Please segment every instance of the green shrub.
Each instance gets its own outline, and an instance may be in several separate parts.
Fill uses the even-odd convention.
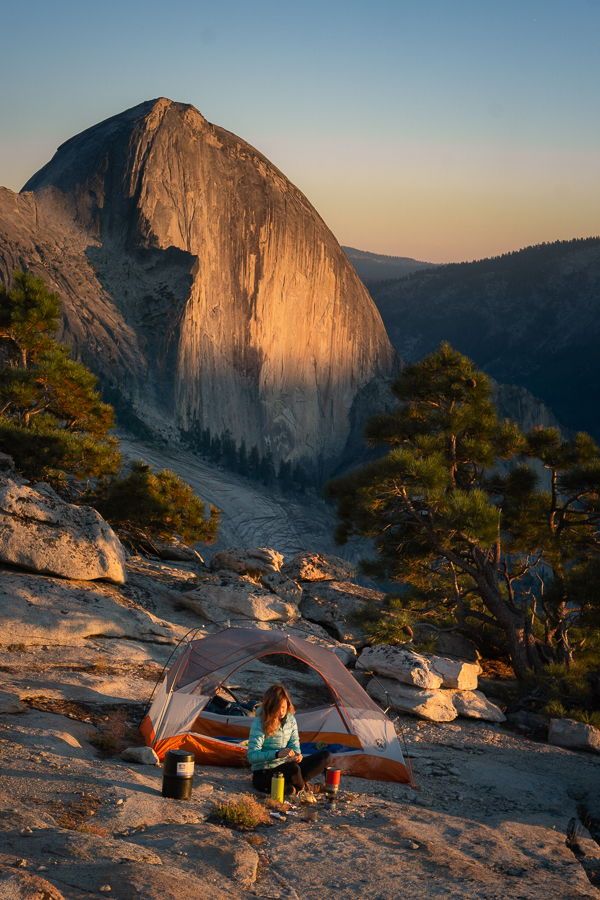
[[[94,505],[110,523],[127,529],[140,538],[151,537],[166,540],[178,538],[190,543],[201,541],[211,544],[216,538],[219,520],[219,511],[211,505],[208,518],[205,513],[205,504],[183,480],[173,472],[166,469],[154,473],[142,460],[133,463],[128,475],[108,481],[94,497]]]
[[[251,830],[260,825],[265,825],[270,823],[269,813],[265,806],[250,794],[240,794],[230,799],[218,802],[213,805],[211,816],[214,820],[233,828],[241,830]]]

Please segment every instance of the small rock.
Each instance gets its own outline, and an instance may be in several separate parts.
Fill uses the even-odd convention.
[[[25,868],[28,866],[28,862],[25,858],[21,858],[17,860],[16,859],[15,866],[21,868]]]
[[[600,730],[592,726],[579,721],[566,718],[551,719],[548,736],[549,743],[558,746],[570,749],[590,750],[600,754]]]
[[[265,575],[269,573],[278,573],[281,569],[284,559],[283,555],[274,549],[263,548],[239,549],[235,548],[217,552],[213,557],[210,564],[211,571],[227,570],[242,574]]]
[[[416,850],[420,848],[420,844],[412,840],[407,840],[405,846],[409,849],[411,849]]]
[[[105,893],[111,892],[112,890],[111,886],[107,884],[100,886],[99,891]]]
[[[24,828],[20,830],[20,834],[23,835],[28,835],[33,833],[33,829],[29,826],[25,826]]]
[[[505,717],[501,710],[497,706],[487,699],[481,691],[463,690],[452,691],[452,702],[460,716],[479,719],[492,722],[499,723],[505,721]]]
[[[283,572],[293,580],[307,582],[340,580],[345,581],[352,580],[355,575],[355,569],[349,562],[334,556],[326,556],[319,554],[299,553],[286,563],[283,567]]]
[[[142,747],[130,747],[123,750],[120,755],[123,760],[136,763],[142,765],[159,765],[160,761],[158,756],[154,750],[151,747],[146,746]]]
[[[124,799],[122,798],[118,798],[116,801],[116,805],[119,806],[124,804]]]

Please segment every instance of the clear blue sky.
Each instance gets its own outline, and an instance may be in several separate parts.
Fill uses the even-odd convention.
[[[157,2],[153,0],[94,3],[36,0],[19,4],[2,0],[2,51],[0,55],[0,183],[17,190],[47,160],[62,141],[98,121],[147,99],[162,96],[196,105],[208,119],[240,135],[267,155],[308,196],[341,242],[370,250],[434,260],[470,259],[545,240],[600,233],[600,0],[389,0],[313,2]]]

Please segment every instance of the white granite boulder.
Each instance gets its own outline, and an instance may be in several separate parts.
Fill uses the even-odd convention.
[[[478,676],[482,670],[478,662],[473,662],[434,655],[426,654],[430,667],[442,680],[442,687],[470,691],[476,690],[478,685]]]
[[[250,575],[259,576],[280,572],[284,559],[283,555],[277,551],[269,548],[250,548],[248,549],[230,549],[218,552],[211,558],[210,567],[212,571],[219,571],[224,570],[234,572],[241,575]]]
[[[120,755],[123,760],[143,765],[151,765],[155,766],[160,764],[159,758],[154,749],[148,746],[137,746],[133,747],[129,747],[123,750]]]
[[[600,754],[600,729],[576,720],[565,718],[551,719],[548,734],[548,740],[551,744],[565,748],[577,750],[590,750]]]
[[[370,608],[382,606],[385,596],[382,592],[349,582],[332,581],[305,584],[299,610],[304,618],[323,625],[340,640],[361,644],[366,641],[367,635],[357,619],[360,615]]]
[[[357,662],[357,669],[370,671],[422,689],[434,690],[442,686],[442,676],[432,669],[429,659],[422,655],[402,647],[385,644],[380,644],[363,650]]]
[[[220,624],[228,620],[241,619],[264,621],[293,621],[299,617],[298,607],[293,603],[288,602],[273,594],[247,584],[240,583],[223,586],[206,584],[197,590],[183,593],[180,601],[182,606],[191,609],[209,621]]]
[[[29,485],[23,479],[0,474],[0,561],[31,571],[77,580],[107,580],[118,584],[125,583],[125,552],[116,534],[96,510],[88,506],[76,506],[61,499],[51,487],[45,484]]]
[[[337,581],[348,581],[354,578],[356,573],[354,566],[345,560],[334,556],[327,556],[316,553],[299,553],[283,565],[283,573],[293,580],[302,582]]]
[[[499,723],[504,722],[506,718],[502,711],[494,704],[480,691],[462,690],[447,691],[451,696],[451,700],[455,707],[459,716],[469,718],[480,719],[486,721]]]
[[[270,573],[260,576],[260,583],[282,599],[288,602],[298,605],[302,597],[302,588],[293,580],[280,573]]]
[[[372,679],[366,686],[367,693],[376,700],[384,709],[391,705],[395,710],[436,722],[449,722],[457,718],[458,712],[452,701],[451,692],[439,690],[422,690],[392,679],[382,677]]]

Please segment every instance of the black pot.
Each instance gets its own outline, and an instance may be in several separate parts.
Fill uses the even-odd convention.
[[[162,796],[169,798],[181,800],[187,800],[191,799],[194,771],[194,754],[188,751],[180,750],[172,750],[167,752],[163,764]]]

